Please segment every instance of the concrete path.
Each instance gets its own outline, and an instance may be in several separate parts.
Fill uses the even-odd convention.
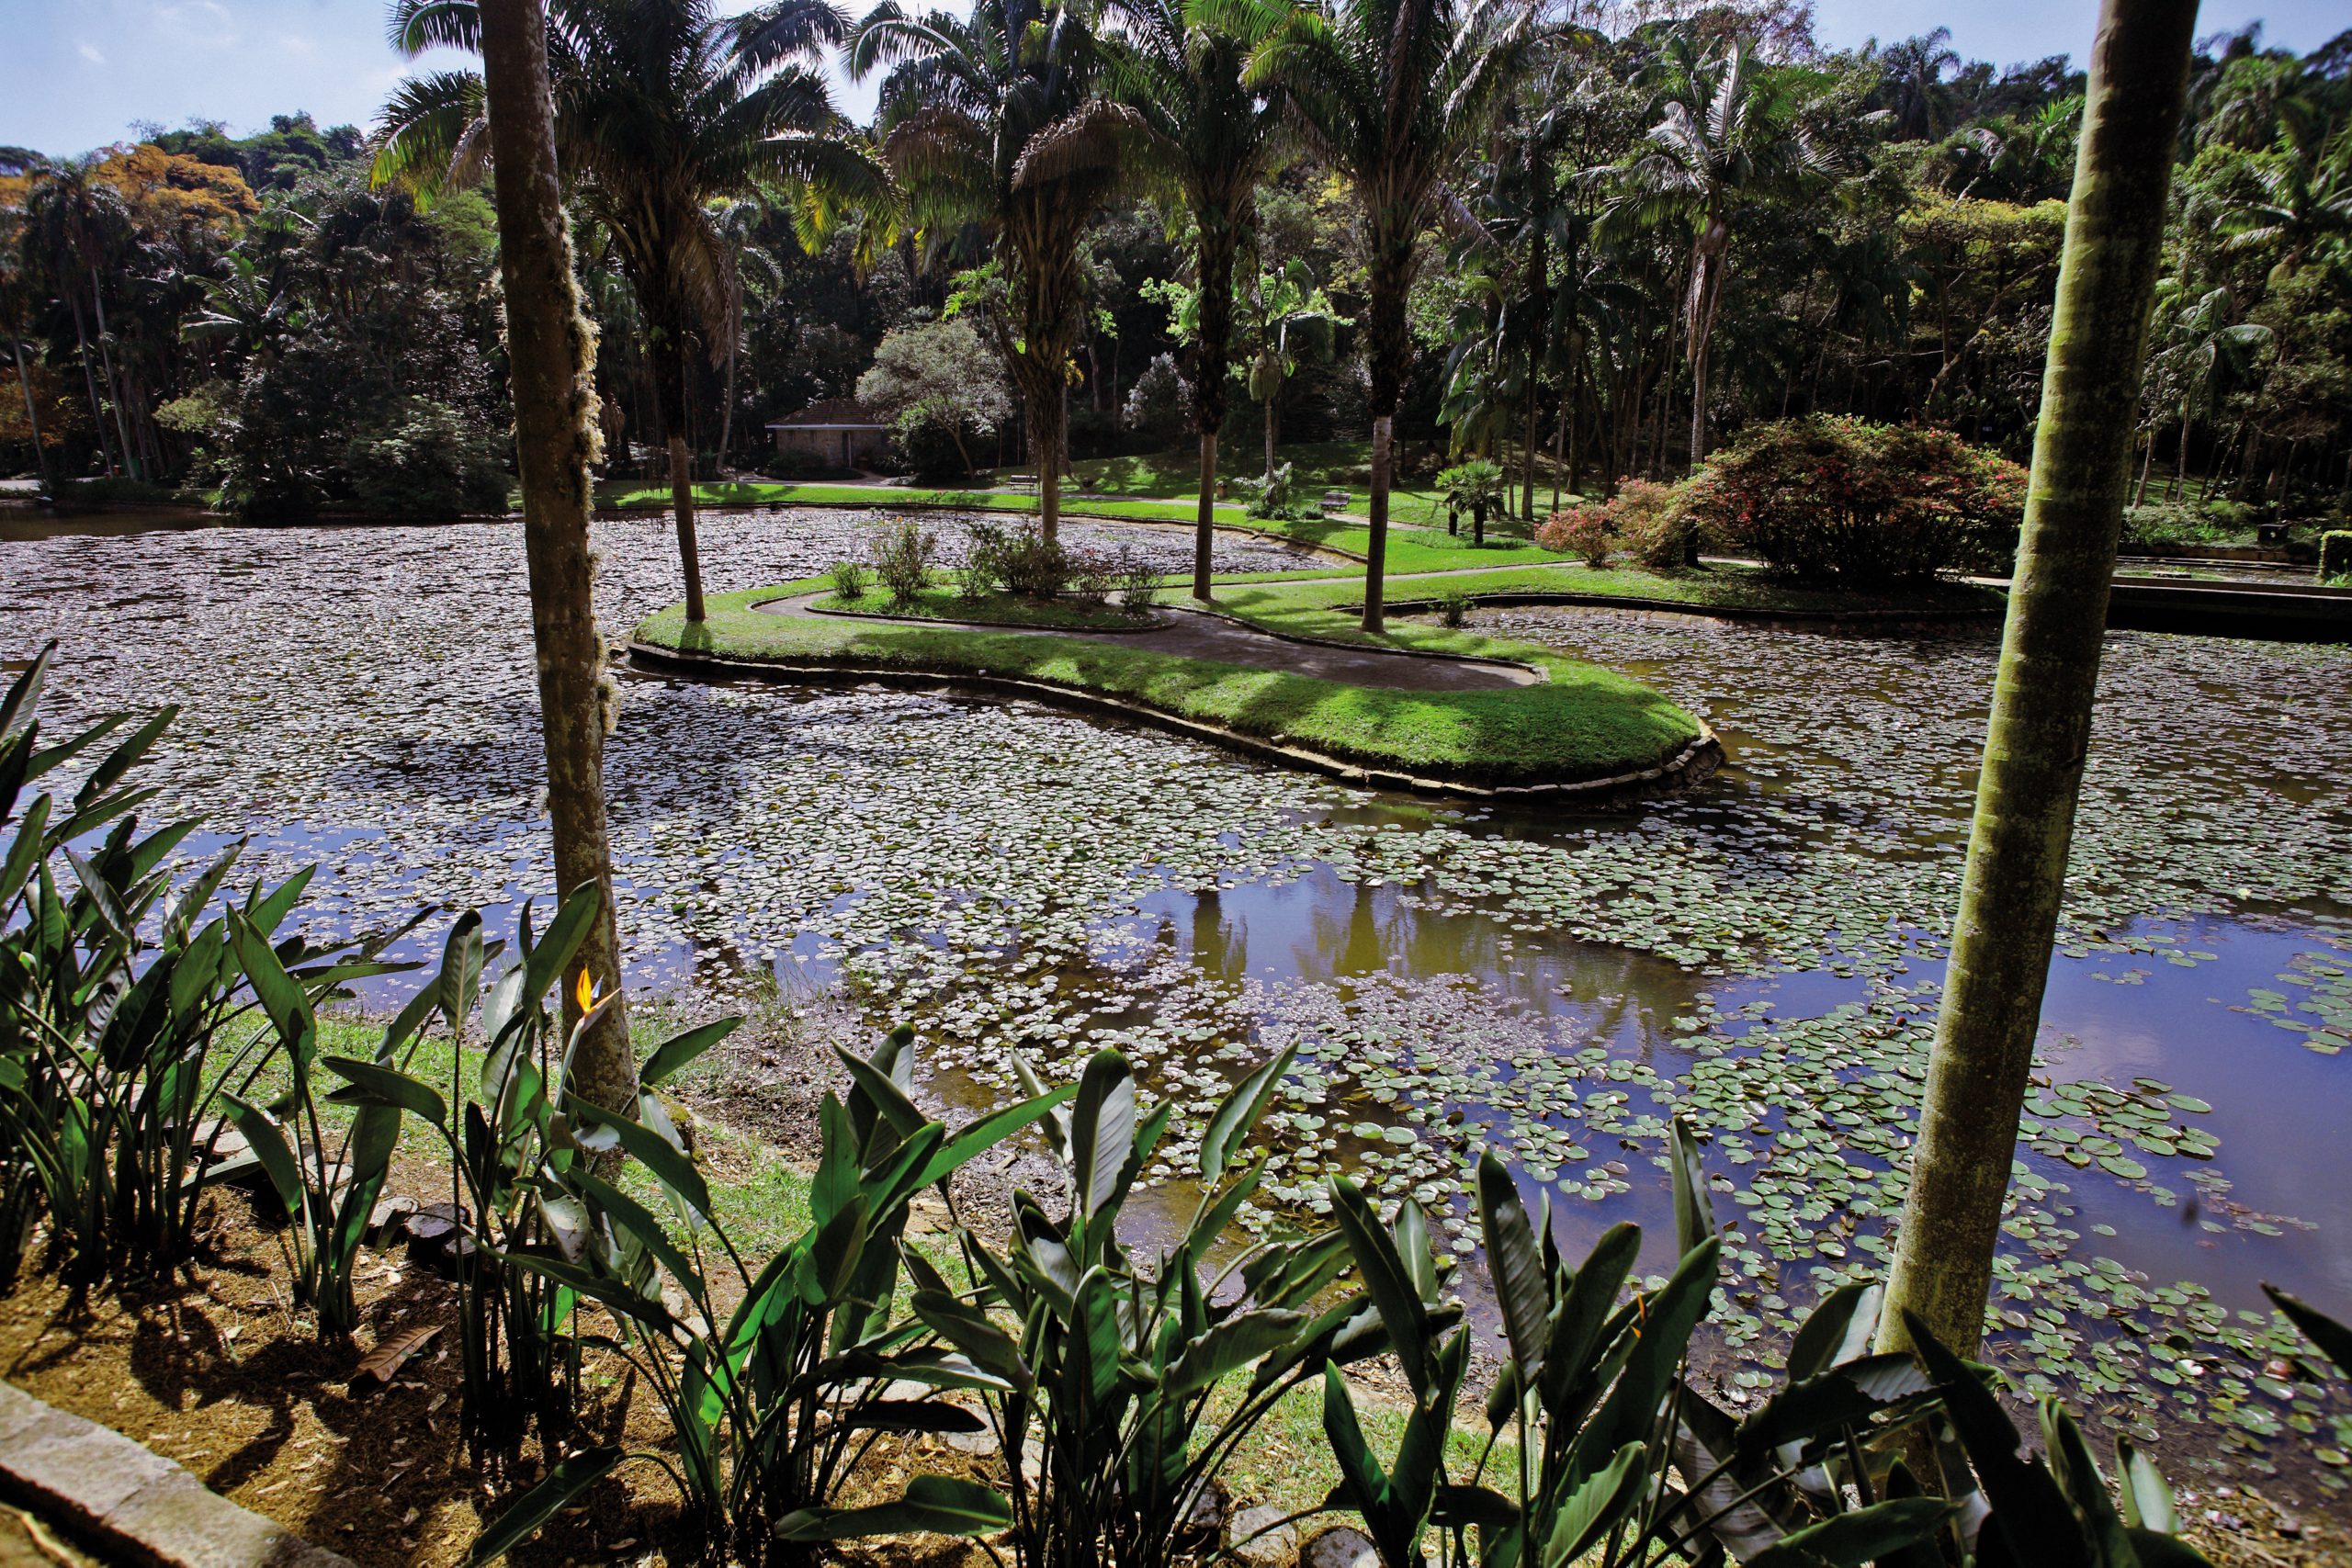
[[[1543,678],[1537,671],[1518,663],[1285,638],[1216,614],[1174,605],[1157,609],[1148,626],[1134,631],[1082,631],[998,626],[906,617],[823,615],[808,608],[824,592],[769,600],[754,606],[762,613],[795,617],[977,631],[1028,633],[1147,649],[1164,654],[1284,671],[1361,685],[1415,691],[1489,690],[1533,684]]]

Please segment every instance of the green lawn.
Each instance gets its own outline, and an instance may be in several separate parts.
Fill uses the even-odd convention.
[[[871,588],[856,601],[846,601],[832,592],[813,603],[809,608],[821,613],[853,616],[904,618],[1057,629],[1096,630],[1135,630],[1143,623],[1111,605],[1060,600],[1045,601],[998,592],[977,601],[966,599],[952,587],[935,586],[923,590],[913,602],[897,603],[885,592]]]
[[[1080,641],[1043,633],[972,631],[761,614],[751,607],[762,600],[826,585],[809,581],[712,597],[706,624],[690,629],[675,606],[639,626],[636,637],[653,646],[756,661],[892,668],[948,674],[969,672],[1016,678],[1091,693],[1355,763],[1480,785],[1521,785],[1588,780],[1657,765],[1679,752],[1702,733],[1695,717],[1630,678],[1537,648],[1423,624],[1400,623],[1385,640],[1390,646],[1517,660],[1545,671],[1543,683],[1494,690],[1430,693],[1366,687],[1291,672],[1178,657],[1141,647]],[[1328,607],[1328,593],[1345,597],[1351,584],[1229,585],[1229,609],[1296,635],[1360,640],[1351,617]]]

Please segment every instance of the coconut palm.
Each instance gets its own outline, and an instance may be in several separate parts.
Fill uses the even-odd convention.
[[[1778,186],[1803,170],[1827,172],[1835,165],[1797,118],[1796,105],[1777,76],[1763,69],[1744,39],[1702,62],[1687,38],[1677,37],[1665,54],[1666,85],[1658,99],[1658,118],[1648,135],[1649,148],[1624,171],[1630,193],[1612,218],[1644,227],[1685,223],[1692,234],[1687,261],[1682,329],[1692,384],[1690,461],[1694,468],[1704,457],[1709,355],[1722,289],[1729,270],[1735,216],[1748,197]]]
[[[582,211],[601,225],[639,308],[660,419],[667,427],[671,483],[690,623],[704,619],[686,430],[688,365],[697,336],[721,358],[732,328],[736,259],[713,214],[720,198],[791,196],[804,243],[815,243],[847,203],[883,208],[893,198],[884,171],[850,141],[820,68],[824,50],[842,38],[847,24],[826,0],[779,0],[739,18],[721,18],[712,0],[551,0],[546,15],[560,169]],[[447,71],[411,81],[395,95],[381,117],[376,177],[424,188],[471,183],[490,157],[479,74]],[[480,53],[481,18],[476,0],[395,0],[391,33],[395,47],[413,56],[440,45]]]
[[[1089,220],[1121,179],[1121,132],[1138,124],[1133,112],[1093,95],[1101,52],[1085,12],[1028,0],[979,0],[967,17],[939,10],[917,17],[885,0],[859,22],[847,53],[855,80],[887,67],[876,110],[885,153],[906,185],[913,216],[933,246],[944,236],[969,234],[991,249],[996,276],[967,293],[985,296],[987,327],[1023,396],[1040,491],[1041,529],[1049,539],[1057,534],[1061,472],[1066,461],[1068,391],[1075,373],[1071,356],[1086,324],[1084,272],[1079,247]]]
[[[1329,9],[1291,6],[1252,55],[1246,80],[1262,88],[1279,85],[1306,141],[1352,186],[1361,210],[1368,283],[1365,320],[1373,445],[1363,629],[1377,634],[1384,626],[1385,563],[1392,471],[1392,427],[1412,352],[1405,309],[1419,266],[1417,244],[1448,197],[1445,176],[1455,163],[1489,128],[1492,107],[1516,72],[1533,24],[1534,8],[1498,0],[1333,0]]]

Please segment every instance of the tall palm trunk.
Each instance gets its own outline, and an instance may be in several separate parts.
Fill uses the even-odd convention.
[[[85,387],[92,412],[93,425],[109,477],[114,477],[118,470],[113,446],[107,437],[104,407],[97,389],[97,384],[77,291],[70,288],[63,289],[75,328],[78,357],[85,374]]]
[[[2103,0],[2073,186],[2025,517],[1934,1049],[1879,1348],[1908,1349],[1907,1312],[1962,1355],[1979,1345],[2018,1125],[2030,1075],[2092,716],[2109,594],[2129,475],[2130,445],[2197,0]]]
[[[652,332],[656,412],[666,432],[670,482],[677,540],[685,592],[685,616],[689,624],[701,624],[706,618],[695,525],[691,452],[685,432],[688,341],[683,329],[664,322]]]
[[[1189,353],[1193,410],[1199,442],[1199,466],[1193,597],[1204,604],[1212,599],[1211,571],[1213,559],[1217,441],[1227,411],[1232,332],[1233,275],[1241,228],[1233,202],[1202,196],[1193,201],[1201,230],[1195,267],[1198,289],[1197,329]]]
[[[593,332],[580,306],[558,182],[541,0],[481,0],[480,14],[488,120],[499,177],[495,191],[530,592],[558,887],[567,891],[593,883],[601,892],[601,908],[581,949],[581,959],[595,986],[615,1000],[580,1043],[572,1061],[572,1085],[591,1101],[610,1110],[634,1111],[638,1082],[624,1009],[608,834],[601,768],[614,698],[594,614],[589,538],[590,465],[598,448]],[[567,1027],[581,1017],[574,986],[562,989]]]
[[[103,301],[103,288],[97,267],[94,265],[89,268],[102,365],[108,395],[113,403],[114,420],[125,463],[134,479],[144,479],[142,467],[132,441],[125,412],[127,399],[123,383],[118,378],[108,343],[108,333]]]
[[[45,450],[42,446],[36,403],[31,391],[22,343],[12,335],[11,343],[17,372],[28,418],[31,442],[42,487],[54,494],[55,489]]]
[[[1215,429],[1203,429],[1198,435],[1198,479],[1199,486],[1194,547],[1193,598],[1203,603],[1211,602],[1215,519],[1214,513],[1218,434]]]
[[[1393,473],[1393,417],[1400,400],[1410,349],[1405,310],[1412,281],[1412,234],[1393,241],[1383,235],[1374,243],[1367,306],[1369,349],[1369,410],[1373,423],[1364,604],[1361,626],[1367,634],[1380,635],[1385,631],[1385,570]]]

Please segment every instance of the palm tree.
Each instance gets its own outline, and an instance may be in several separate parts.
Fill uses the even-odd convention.
[[[1832,163],[1795,118],[1795,105],[1777,77],[1762,69],[1744,39],[1703,64],[1694,58],[1687,39],[1678,38],[1668,51],[1668,83],[1659,101],[1659,118],[1647,135],[1651,146],[1624,171],[1631,193],[1614,215],[1618,220],[1648,226],[1687,222],[1692,234],[1686,269],[1683,336],[1693,384],[1690,461],[1694,468],[1704,457],[1709,355],[1722,289],[1729,272],[1735,215],[1748,197],[1805,169],[1827,172]]]
[[[638,1079],[625,1016],[602,765],[607,704],[603,641],[595,625],[589,534],[590,455],[594,450],[594,337],[585,330],[558,186],[557,131],[549,112],[548,31],[540,0],[481,0],[477,36],[487,76],[485,133],[509,176],[496,184],[500,249],[545,750],[558,883],[563,893],[588,885],[601,889],[601,908],[580,951],[584,980],[609,998],[571,1058],[572,1084],[589,1101],[612,1111],[634,1112]],[[583,1014],[578,987],[563,985],[566,1025],[577,1027]]]
[[[27,204],[32,231],[29,243],[50,265],[58,293],[67,303],[74,329],[95,427],[109,475],[117,473],[117,447],[107,441],[107,406],[111,406],[122,459],[138,478],[105,323],[102,270],[119,251],[131,221],[119,194],[96,176],[96,159],[85,159],[39,170]],[[82,305],[87,298],[96,319],[98,358],[92,359],[90,328]]]
[[[1291,257],[1280,270],[1257,270],[1246,289],[1236,288],[1238,336],[1248,366],[1246,389],[1263,412],[1264,480],[1271,485],[1275,478],[1279,400],[1287,379],[1306,359],[1327,360],[1333,355],[1334,328],[1353,324],[1350,319],[1340,315],[1303,259]]]
[[[2174,493],[2178,500],[2185,483],[2191,430],[2198,418],[2211,419],[2224,394],[2247,378],[2258,352],[2274,337],[2269,326],[2241,321],[2235,298],[2227,287],[2214,288],[2183,304],[2183,290],[2177,280],[2160,281],[2155,293],[2156,319],[2163,323],[2162,340],[2150,353],[2145,379],[2147,388],[2176,406],[2181,424]]]
[[[1210,600],[1217,435],[1227,411],[1236,261],[1254,226],[1254,190],[1265,166],[1278,122],[1277,100],[1244,83],[1244,68],[1281,15],[1264,6],[1219,0],[1111,0],[1114,29],[1103,39],[1104,88],[1129,115],[1130,139],[1148,167],[1177,186],[1193,220],[1197,328],[1183,346],[1199,449],[1193,598]],[[1092,118],[1080,116],[1072,129],[1084,129]]]
[[[1419,267],[1418,241],[1440,215],[1449,168],[1490,126],[1492,106],[1515,73],[1533,23],[1534,9],[1503,0],[1333,0],[1328,11],[1306,5],[1290,6],[1252,55],[1246,80],[1261,87],[1280,86],[1309,145],[1351,184],[1361,209],[1368,282],[1365,320],[1372,426],[1371,485],[1363,630],[1376,635],[1384,629],[1385,565],[1392,468],[1392,426],[1412,352],[1405,309]]]
[[[2128,488],[2134,418],[2197,0],[2103,0],[2051,333],[2029,495],[1943,995],[1878,1349],[1908,1351],[1915,1320],[1963,1356],[1980,1343],[2020,1113],[2029,1083],[2091,723],[2118,535]]]
[[[1963,63],[1960,55],[1951,46],[1951,28],[1940,26],[1930,31],[1874,51],[1881,79],[1876,96],[1884,102],[1890,113],[1895,139],[1906,141],[1928,140],[1939,135],[1951,118],[1952,92],[1944,79],[1945,73]]]
[[[690,623],[704,619],[686,425],[688,367],[696,333],[721,356],[734,321],[735,258],[712,213],[718,198],[796,192],[807,243],[830,225],[840,203],[887,205],[891,194],[880,167],[850,143],[820,67],[825,48],[842,39],[845,23],[826,0],[779,0],[734,20],[720,17],[712,0],[550,0],[548,33],[559,165],[582,211],[605,230],[643,320],[659,419],[667,426],[671,485]],[[477,178],[490,155],[479,75],[449,71],[409,82],[382,114],[376,177],[431,188]],[[477,0],[395,0],[391,35],[395,47],[413,56],[437,46],[480,51],[481,17]]]
[[[1120,180],[1120,131],[1138,123],[1131,111],[1093,96],[1100,52],[1085,12],[1034,0],[978,0],[967,18],[939,10],[914,17],[891,0],[883,0],[860,22],[849,44],[849,70],[855,80],[888,65],[877,110],[885,154],[907,185],[913,215],[930,237],[967,230],[991,249],[1002,303],[987,307],[988,328],[1022,395],[1039,485],[1041,528],[1049,539],[1057,534],[1073,352],[1086,325],[1084,269],[1078,251],[1089,219]]]

